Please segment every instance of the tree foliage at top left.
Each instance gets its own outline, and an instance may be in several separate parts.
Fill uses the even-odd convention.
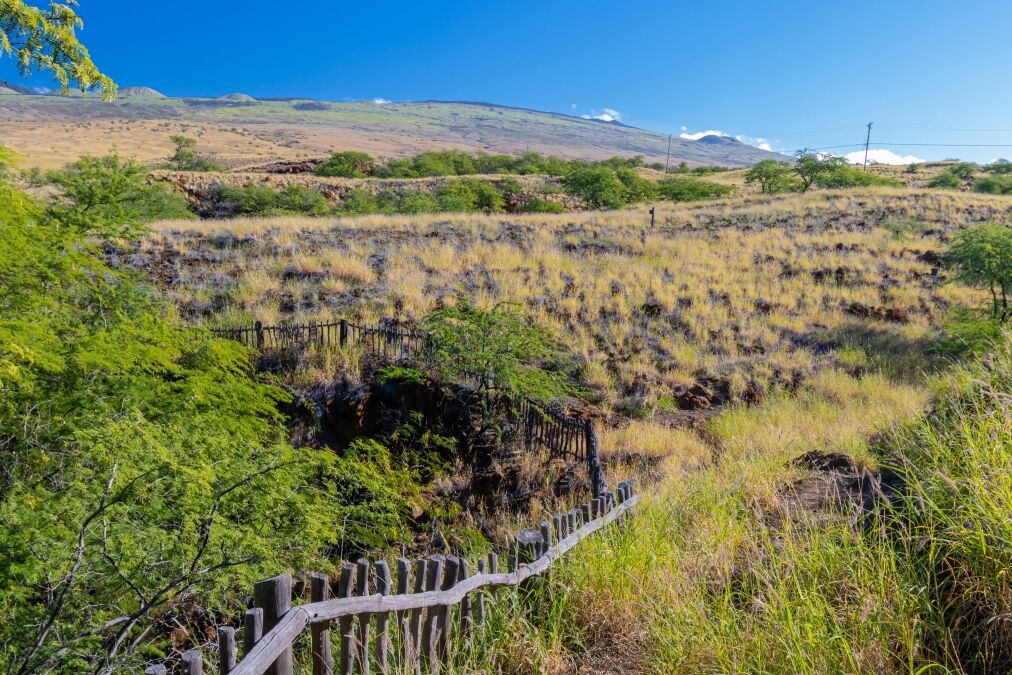
[[[84,25],[74,8],[78,4],[75,0],[59,3],[51,3],[44,9],[27,4],[24,0],[0,0],[0,56],[12,57],[16,61],[19,72],[25,77],[35,70],[49,70],[60,84],[62,90],[67,91],[73,82],[83,91],[98,89],[104,98],[115,98],[117,88],[112,79],[100,71],[91,58],[87,49],[76,36],[76,31]]]

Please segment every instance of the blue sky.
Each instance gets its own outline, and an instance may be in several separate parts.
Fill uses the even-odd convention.
[[[81,0],[79,10],[86,23],[81,35],[97,63],[122,85],[150,85],[170,95],[211,96],[239,90],[260,97],[297,95],[338,101],[380,97],[392,100],[478,100],[581,115],[612,115],[631,125],[677,134],[716,130],[780,150],[864,143],[865,123],[873,120],[872,147],[928,159],[959,157],[980,161],[1012,156],[1012,147],[935,147],[900,143],[1012,144],[1012,0],[832,2],[815,1],[675,2],[528,1],[498,2],[324,2],[248,0],[174,0],[171,4],[118,0]],[[13,79],[12,64],[0,59],[0,77]],[[842,154],[858,148],[835,148]]]

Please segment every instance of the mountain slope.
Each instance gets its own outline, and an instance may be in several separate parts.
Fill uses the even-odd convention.
[[[114,145],[121,153],[146,161],[161,159],[171,152],[170,135],[180,133],[197,138],[202,151],[217,154],[227,163],[239,166],[276,158],[287,159],[325,155],[337,149],[362,150],[381,157],[400,157],[431,149],[454,147],[474,151],[517,154],[529,150],[572,158],[598,159],[616,155],[643,155],[648,162],[665,162],[669,136],[620,124],[519,108],[472,102],[373,103],[363,102],[320,104],[303,99],[265,101],[126,97],[110,103],[93,98],[27,96],[7,97],[0,103],[0,117],[7,125],[4,142],[27,155],[32,165],[57,166],[82,154],[108,152]],[[674,138],[671,142],[671,164],[745,166],[777,155],[726,138],[717,144]]]

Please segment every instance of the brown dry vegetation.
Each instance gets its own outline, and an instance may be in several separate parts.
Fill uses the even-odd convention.
[[[228,324],[258,319],[267,323],[339,317],[367,321],[393,318],[410,325],[434,309],[463,300],[489,306],[499,302],[515,302],[564,341],[580,362],[583,380],[598,399],[629,413],[663,407],[704,408],[732,401],[758,402],[774,385],[792,389],[827,365],[859,372],[884,355],[873,353],[876,344],[889,345],[888,362],[918,359],[954,304],[974,304],[980,297],[969,289],[947,283],[937,257],[949,233],[976,222],[1008,220],[1009,200],[973,195],[880,189],[777,197],[739,197],[704,206],[658,206],[658,225],[651,230],[645,209],[552,216],[383,216],[336,219],[285,218],[161,223],[128,263],[151,269],[184,315],[197,322]]]

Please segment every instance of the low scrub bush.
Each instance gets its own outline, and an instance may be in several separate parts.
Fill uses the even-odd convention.
[[[735,190],[731,187],[689,178],[680,177],[664,179],[658,183],[658,192],[661,197],[675,202],[713,199],[728,195]]]
[[[332,154],[328,159],[314,170],[315,175],[333,177],[362,178],[370,175],[375,167],[375,161],[370,155],[360,152],[346,151]]]
[[[183,171],[218,172],[223,171],[224,167],[200,155],[195,152],[196,140],[191,138],[175,134],[171,139],[175,146],[175,152],[168,160],[167,167],[174,170]]]
[[[998,174],[981,178],[975,181],[973,185],[973,191],[981,193],[998,194],[1007,195],[1012,194],[1012,174]]]
[[[211,189],[210,198],[220,209],[237,216],[268,216],[297,214],[304,215],[324,215],[330,212],[330,206],[323,194],[313,188],[297,185],[290,185],[279,191],[267,187],[253,186],[234,186],[220,184]]]

